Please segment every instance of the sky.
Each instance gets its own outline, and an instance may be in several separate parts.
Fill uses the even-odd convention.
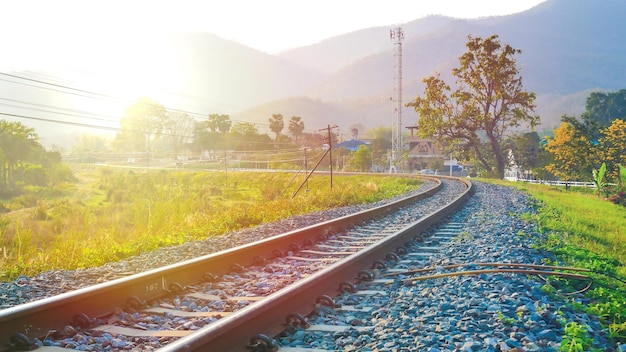
[[[459,18],[475,18],[510,14],[527,10],[546,0],[279,0],[13,0],[0,0],[0,80],[6,85],[17,80],[2,74],[13,72],[40,80],[131,100],[139,96],[148,96],[166,105],[185,91],[163,77],[151,73],[163,66],[164,55],[151,54],[158,45],[150,41],[146,33],[209,32],[269,54],[316,43],[328,38],[367,28],[385,26],[390,28],[430,15],[443,15]],[[83,99],[78,103],[74,103],[74,110],[91,112],[119,118],[125,106],[100,99]],[[7,109],[7,99],[21,100],[24,96],[11,87],[3,93],[16,95],[0,97],[0,113]],[[140,52],[146,56],[129,54],[138,48],[149,48]],[[36,114],[31,110],[18,110],[23,114]],[[64,72],[58,76],[51,69]],[[38,104],[41,102],[28,102],[24,104]],[[25,89],[23,84],[14,87]],[[100,48],[116,48],[104,51]]]
[[[291,48],[312,44],[327,38],[366,28],[380,26],[392,26],[435,14],[440,14],[460,18],[472,18],[510,14],[526,10],[546,0],[308,0],[176,0],[88,0],[0,0],[0,46],[19,48],[17,55],[25,56],[36,46],[50,51],[71,50],[66,45],[69,40],[89,42],[92,38],[126,36],[131,33],[200,31],[209,32],[271,54]]]

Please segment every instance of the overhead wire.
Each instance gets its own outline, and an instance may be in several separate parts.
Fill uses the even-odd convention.
[[[130,100],[88,90],[74,87],[68,85],[49,82],[42,80],[4,72],[0,72],[0,75],[8,78],[0,78],[1,81],[22,85],[34,88],[48,90],[64,94],[68,94],[90,99],[96,99],[137,104]],[[108,115],[92,112],[48,105],[7,98],[0,98],[0,99],[14,104],[0,103],[0,105],[16,109],[20,109],[41,112],[56,115],[62,115],[72,117],[84,118],[107,123],[119,123],[119,118]],[[30,114],[0,112],[0,115],[11,117],[51,123],[56,123],[80,127],[119,132],[121,127],[106,126],[101,124],[80,122],[34,116]],[[164,107],[166,111],[183,113],[192,116],[202,116],[203,119],[208,117],[208,114],[203,114],[170,107]],[[269,128],[269,124],[239,120],[230,120],[235,123],[248,123],[256,127],[261,126]],[[161,135],[172,137],[193,138],[191,135],[186,135],[174,134],[165,132]],[[270,142],[250,141],[235,140],[233,142],[244,142],[254,145],[265,145]],[[284,154],[292,151],[282,149],[277,153],[275,152],[271,154],[273,158],[280,157],[280,153]],[[287,143],[274,142],[275,145],[291,145]],[[285,159],[285,162],[296,160],[291,155],[290,159]],[[135,124],[136,130],[140,130],[143,126]],[[299,150],[295,146],[294,151]],[[310,157],[315,158],[312,154]]]
[[[44,85],[43,87],[23,82],[17,82],[12,80],[0,78],[0,80],[12,83],[28,86],[35,88],[44,89],[61,93],[74,95],[86,98],[97,99],[103,99],[132,104],[137,103],[129,99],[117,97],[110,95],[87,90],[49,82],[4,72],[0,72],[0,75],[15,79],[19,79]],[[209,114],[205,114],[171,107],[165,106],[163,107],[168,111],[184,113],[193,116],[197,116],[205,119]],[[269,123],[264,123],[241,120],[230,120],[234,122],[249,123],[260,126],[269,127]]]

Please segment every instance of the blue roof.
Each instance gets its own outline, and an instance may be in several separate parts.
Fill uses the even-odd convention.
[[[356,151],[360,145],[367,145],[367,143],[359,140],[353,139],[351,140],[345,141],[340,143],[335,146],[337,148],[345,148],[351,151]]]

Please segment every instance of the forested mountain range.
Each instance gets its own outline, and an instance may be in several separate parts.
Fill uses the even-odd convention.
[[[458,65],[458,57],[467,50],[464,45],[468,35],[486,37],[493,34],[499,35],[502,42],[522,50],[518,62],[526,89],[537,93],[538,112],[542,117],[543,124],[539,128],[551,129],[565,113],[577,115],[583,111],[585,99],[592,90],[619,90],[626,84],[626,22],[626,2],[615,0],[588,1],[582,0],[549,0],[531,9],[514,15],[471,20],[467,20],[433,17],[417,20],[404,25],[403,64],[404,102],[423,92],[422,78],[439,73],[448,78],[452,67]],[[302,58],[327,56],[323,54],[329,48],[350,48],[350,41],[377,43],[386,39],[388,47],[378,53],[357,57],[363,51],[355,50],[352,62],[340,68],[310,90],[310,96],[327,101],[347,101],[354,107],[360,101],[365,109],[355,115],[364,114],[358,120],[384,122],[391,113],[391,104],[387,103],[391,93],[393,56],[387,28],[376,28],[329,39],[319,44],[282,53],[280,56],[303,65],[310,63]],[[408,110],[402,115],[408,124],[418,118],[414,112]],[[349,61],[336,54],[337,62]]]
[[[90,50],[93,57],[117,51],[115,67],[102,60],[95,64],[80,62],[74,64],[118,81],[120,85],[131,78],[127,72],[132,72],[138,77],[151,77],[163,89],[176,93],[153,97],[149,91],[144,94],[167,107],[190,111],[197,119],[212,113],[229,113],[233,119],[266,124],[271,114],[280,113],[287,119],[294,115],[301,116],[308,132],[336,123],[345,131],[357,123],[364,128],[390,125],[393,57],[393,45],[389,37],[390,27],[375,27],[326,39],[319,43],[270,55],[208,33],[178,34],[160,38],[157,45],[139,45],[127,47],[121,52],[113,41],[96,43]],[[405,34],[403,45],[403,101],[408,102],[423,91],[422,79],[439,71],[445,79],[458,63],[458,57],[464,52],[468,36],[486,37],[496,33],[501,41],[523,51],[517,58],[526,89],[537,93],[537,111],[543,119],[539,129],[554,129],[563,114],[577,115],[584,111],[585,98],[594,90],[618,90],[626,86],[626,3],[622,0],[549,0],[533,8],[513,15],[467,20],[433,16],[401,24]],[[17,89],[5,80],[0,80],[0,95],[5,98],[24,100],[77,109],[76,97],[54,91],[21,86]],[[55,76],[55,82],[84,88],[75,71],[47,71],[45,67],[34,71],[13,73],[45,80]],[[414,124],[418,118],[414,111],[405,108],[403,115],[404,125]],[[29,111],[33,115],[56,119],[58,114]],[[22,110],[4,105],[0,110],[25,114]],[[134,58],[122,72],[119,68],[126,58]],[[99,91],[96,85],[88,91]]]

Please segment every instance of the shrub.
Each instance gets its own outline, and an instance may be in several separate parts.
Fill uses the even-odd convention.
[[[620,205],[626,207],[626,193],[624,192],[619,192],[619,193],[611,197],[610,200],[613,204]]]

